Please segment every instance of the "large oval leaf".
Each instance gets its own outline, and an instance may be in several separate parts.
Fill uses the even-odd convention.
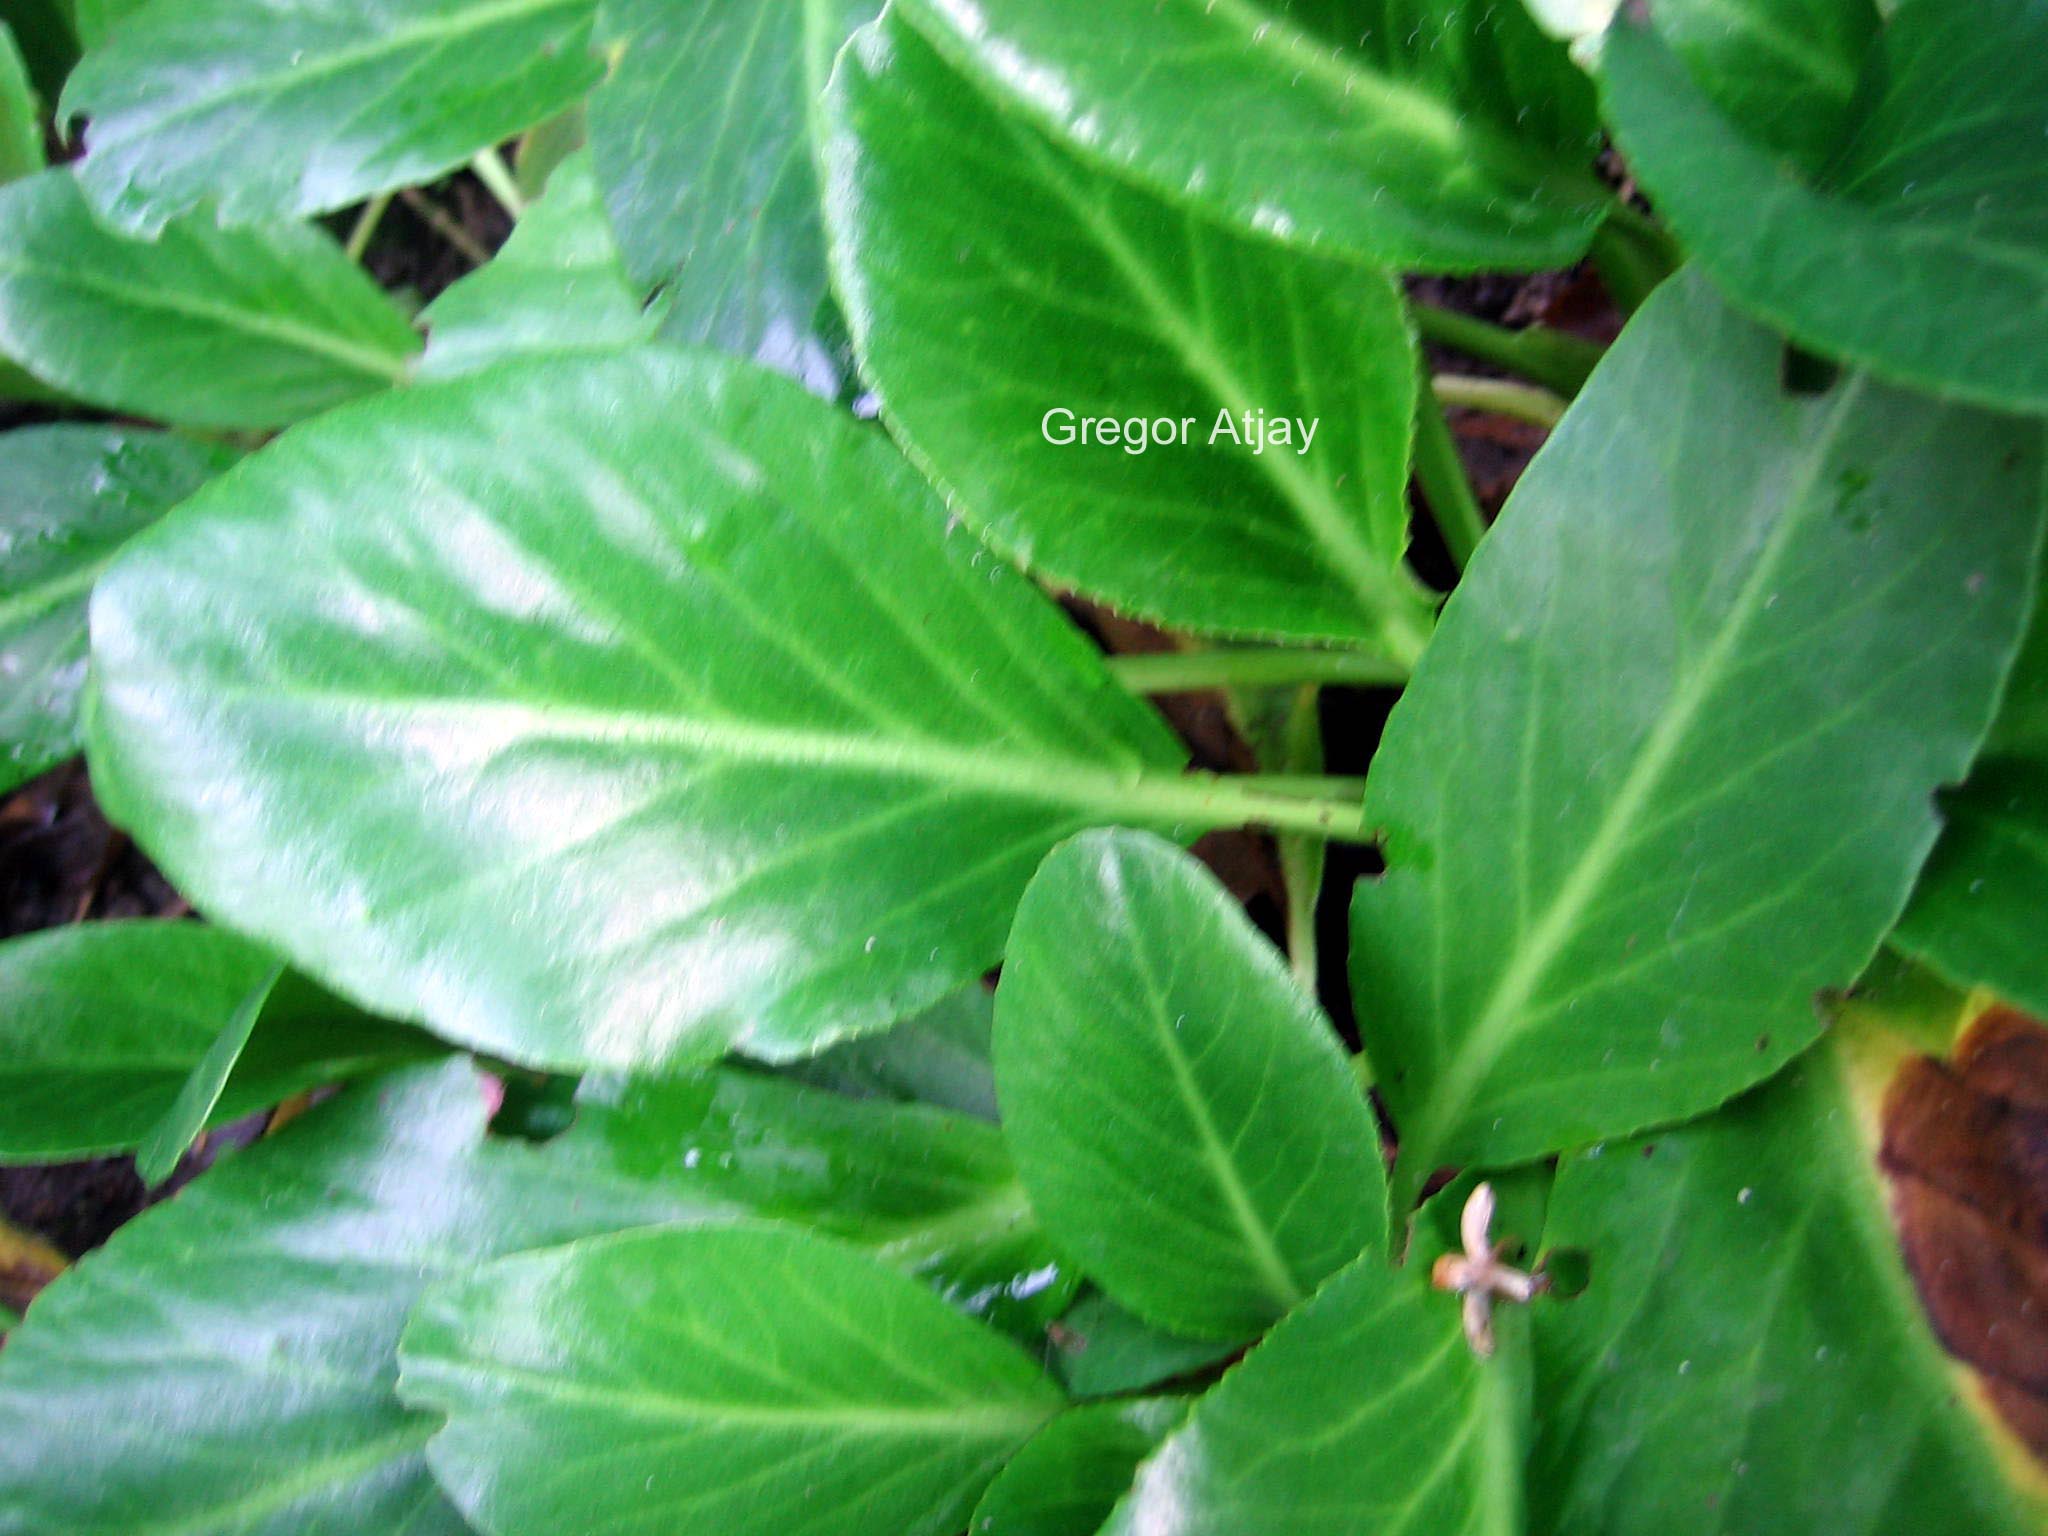
[[[0,353],[42,381],[91,404],[189,426],[258,429],[282,426],[348,399],[403,382],[418,341],[404,317],[324,233],[304,226],[222,231],[203,217],[167,226],[153,243],[128,239],[97,223],[67,169],[53,169],[0,189]]]
[[[229,1061],[193,1125],[235,1118],[305,1088],[413,1059],[434,1049],[425,1036],[367,1019],[295,979],[271,994],[275,957],[221,928],[179,922],[131,921],[77,925],[16,938],[0,946],[0,1108],[0,1162],[51,1162],[133,1150],[169,1113],[218,1036],[253,994],[258,1002],[253,1036]]]
[[[594,1527],[633,1536],[696,1528],[733,1536],[938,1536],[958,1529],[992,1474],[1061,1406],[1058,1392],[1021,1351],[870,1260],[822,1239],[772,1230],[733,1229],[627,1234],[506,1261],[428,1294],[404,1335],[402,1391],[408,1403],[449,1415],[430,1452],[437,1475],[465,1514],[501,1536],[533,1536]]]
[[[1888,391],[1857,375],[1812,398],[1779,387],[1781,345],[1689,277],[1666,285],[1640,313],[1525,476],[1461,583],[1374,760],[1368,807],[1389,832],[1390,875],[1357,891],[1352,962],[1359,1017],[1400,1133],[1407,1194],[1441,1163],[1512,1161],[1699,1112],[1765,1076],[1816,1035],[1815,990],[1852,981],[1896,916],[1938,828],[1932,792],[1962,776],[1985,733],[2023,624],[2042,517],[2040,428]]]
[[[1693,1127],[1568,1158],[1556,1178],[1545,1242],[1584,1253],[1590,1282],[1575,1300],[1538,1304],[1535,1324],[1537,1433],[1531,1461],[1531,1531],[1567,1536],[1647,1536],[1682,1530],[1796,1536],[1822,1529],[1845,1536],[1944,1531],[2012,1536],[2041,1527],[2010,1489],[1992,1444],[1959,1393],[1957,1373],[1919,1313],[1849,1083],[1850,1058],[1833,1042],[1807,1056],[1781,1079]]]
[[[80,178],[98,212],[123,228],[150,234],[180,214],[205,208],[222,224],[259,224],[330,211],[370,195],[432,179],[575,101],[603,72],[589,45],[595,0],[264,0],[164,0],[129,15],[72,73],[61,102],[65,117],[90,116]]]
[[[1329,810],[1169,773],[1180,753],[1158,719],[1121,692],[1059,611],[960,532],[885,440],[773,375],[714,357],[653,352],[611,361],[506,367],[325,418],[256,455],[129,549],[100,582],[92,617],[99,696],[91,748],[97,784],[113,812],[204,910],[263,938],[348,995],[526,1063],[650,1066],[710,1058],[730,1047],[782,1059],[907,1015],[973,978],[997,959],[1015,900],[1045,849],[1084,825],[1121,819],[1194,827],[1259,815],[1327,820]]]
[[[42,1293],[0,1353],[0,1529],[43,1536],[393,1536],[462,1536],[468,1529],[429,1479],[422,1450],[438,1421],[397,1402],[395,1348],[406,1313],[426,1281],[502,1252],[691,1213],[689,1196],[588,1155],[572,1158],[484,1140],[485,1088],[466,1061],[366,1083],[214,1169],[165,1205],[143,1214]]]
[[[1370,1254],[1332,1280],[1198,1402],[1187,1421],[1144,1464],[1101,1536],[1420,1536],[1424,1533],[1519,1530],[1528,1403],[1525,1351],[1518,1329],[1491,1361],[1476,1358],[1461,1330],[1456,1300],[1434,1292],[1414,1269],[1394,1270]]]
[[[2048,137],[2041,132],[2041,103],[2048,98],[2048,9],[2033,0],[1901,0],[1861,65],[1856,109],[1822,161],[1808,154],[1809,169],[1752,136],[1749,116],[1727,116],[1650,24],[1622,19],[1606,42],[1602,72],[1608,109],[1622,147],[1666,216],[1734,300],[1816,349],[1854,360],[1903,383],[1996,405],[2048,408]],[[1728,67],[1776,48],[1768,32],[1733,50],[1716,50],[1703,62]]]
[[[136,429],[62,425],[15,430],[0,438],[0,637],[0,789],[12,788],[78,750],[78,703],[85,679],[87,649],[86,604],[94,579],[122,544],[232,461],[232,455],[217,447]]]
[[[864,367],[890,425],[949,490],[961,513],[1027,569],[1174,628],[1381,644],[1408,661],[1426,636],[1430,605],[1400,564],[1407,537],[1407,464],[1415,401],[1414,351],[1398,292],[1390,278],[1239,234],[1107,179],[986,101],[894,13],[862,32],[842,57],[825,109],[830,219],[841,294]],[[1115,421],[1119,442],[1076,441],[1087,419]],[[1168,443],[1120,441],[1131,423],[1171,430]],[[1289,440],[1268,445],[1268,423],[1285,420]]]
[[[1132,832],[1093,832],[1063,845],[1046,860],[1021,902],[997,999],[995,1062],[1005,1131],[1032,1199],[1054,1237],[1118,1301],[1158,1325],[1201,1337],[1240,1338],[1281,1317],[1363,1249],[1385,1250],[1385,1193],[1376,1124],[1328,1022],[1230,895],[1189,856],[1155,838]]]
[[[904,12],[961,66],[1083,154],[1163,195],[1205,208],[1244,228],[1298,245],[1343,249],[1389,266],[1451,270],[1564,264],[1584,251],[1605,199],[1588,170],[1597,139],[1589,90],[1558,45],[1543,37],[1520,7],[1483,0],[1381,0],[1363,7],[1338,0],[1240,0],[1162,5],[1153,0],[902,0]]]

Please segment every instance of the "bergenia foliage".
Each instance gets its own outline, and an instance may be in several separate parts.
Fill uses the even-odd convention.
[[[95,798],[195,914],[76,922],[0,941],[0,1163],[124,1156],[174,1191],[74,1265],[0,1224],[0,1278],[34,1275],[0,1352],[0,1532],[7,1536],[1309,1536],[1995,1533],[2048,1530],[2048,1196],[2038,1164],[2048,1016],[2048,451],[2048,8],[2038,0],[1208,0],[29,0],[0,25],[0,791],[0,827],[33,818],[34,778],[83,753]],[[1500,313],[1504,277],[1577,332]],[[1459,443],[1475,422],[1494,445],[1476,482]]]

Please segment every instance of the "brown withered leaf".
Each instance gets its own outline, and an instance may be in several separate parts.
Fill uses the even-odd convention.
[[[2008,1427],[2048,1466],[2048,1028],[2008,1008],[1994,1006],[1971,1023],[1947,1062],[1921,1055],[1904,1062],[1883,1099],[1880,1165],[1891,1182],[1893,1210],[1906,1262],[1934,1330],[1949,1352],[1973,1368]]]

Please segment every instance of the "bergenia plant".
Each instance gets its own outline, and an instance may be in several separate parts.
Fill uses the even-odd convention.
[[[95,803],[163,878],[161,900],[20,919],[0,949],[0,1161],[28,1168],[124,1157],[162,1197],[86,1254],[0,1225],[0,1536],[1813,1536],[2014,1536],[2048,1527],[2048,641],[2038,599],[2048,479],[2048,0],[8,0],[0,44],[0,830],[38,826],[81,751]]]

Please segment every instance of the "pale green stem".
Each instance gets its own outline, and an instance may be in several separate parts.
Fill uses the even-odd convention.
[[[1504,380],[1463,375],[1439,373],[1432,378],[1432,386],[1440,404],[1501,414],[1545,427],[1555,426],[1565,413],[1568,403],[1563,397],[1541,387]]]
[[[515,221],[523,215],[527,206],[526,199],[520,191],[515,177],[496,148],[482,150],[471,162],[471,168],[486,188]]]
[[[1324,868],[1321,846],[1312,840],[1287,833],[1275,839],[1286,901],[1285,934],[1290,966],[1300,983],[1313,995],[1318,983],[1319,961],[1316,915]],[[1318,713],[1319,689],[1312,685],[1299,689],[1284,721],[1281,734],[1282,763],[1288,770],[1323,768],[1324,760]]]
[[[1467,476],[1441,406],[1433,388],[1425,384],[1418,407],[1414,456],[1414,474],[1449,552],[1462,571],[1485,533],[1484,515]]]
[[[388,192],[377,195],[365,203],[346,241],[345,252],[351,262],[360,263],[373,237],[392,201],[394,194]]]
[[[415,189],[408,188],[400,191],[397,197],[412,211],[453,247],[475,265],[480,266],[491,260],[491,252],[479,242],[453,218]]]
[[[1314,798],[1268,789],[1266,775],[1224,776],[1206,773],[1189,773],[1174,777],[1147,777],[1125,801],[1125,814],[1185,821],[1213,828],[1255,825],[1274,830],[1354,843],[1372,843],[1376,838],[1367,823],[1361,796]]]
[[[1125,687],[1140,694],[1160,694],[1229,687],[1289,687],[1320,682],[1360,686],[1390,686],[1404,682],[1409,668],[1383,654],[1357,650],[1291,648],[1225,648],[1217,649],[1106,656],[1108,669]]]
[[[1424,339],[1494,365],[1566,396],[1574,395],[1605,352],[1599,345],[1540,325],[1513,329],[1432,305],[1413,303],[1410,307],[1417,330]]]

